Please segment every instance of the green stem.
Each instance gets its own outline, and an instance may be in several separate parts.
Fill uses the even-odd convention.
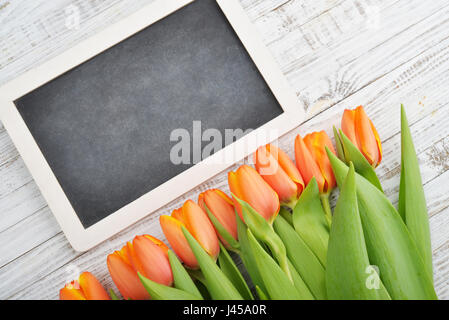
[[[278,246],[277,241],[273,240],[270,237],[266,242],[275,258],[278,262],[280,267],[285,273],[289,279],[293,282],[293,278],[290,271],[286,250],[282,242],[280,242],[281,246]],[[271,229],[273,230],[273,234],[277,236],[272,225],[270,225]],[[281,241],[280,238],[278,239]]]
[[[279,256],[279,265],[284,272],[285,272],[287,276],[293,284],[293,278],[291,274],[289,266],[287,257],[285,256]]]
[[[332,220],[332,212],[330,206],[329,199],[330,193],[326,193],[328,194],[321,194],[320,197],[323,208],[325,212],[325,217],[328,223],[330,229],[331,226]]]

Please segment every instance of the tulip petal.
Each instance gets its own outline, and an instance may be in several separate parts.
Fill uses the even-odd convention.
[[[379,155],[378,142],[372,130],[372,124],[370,120],[366,114],[362,106],[356,107],[355,122],[356,132],[360,142],[361,151],[369,161],[371,165],[377,165],[379,162]]]
[[[280,150],[271,145],[270,152],[267,146],[262,146],[254,153],[255,166],[257,171],[261,176],[277,193],[281,202],[288,203],[297,197],[303,189],[298,190],[298,186],[283,169],[279,162],[280,154]]]
[[[379,134],[378,134],[377,130],[374,125],[372,121],[370,120],[371,127],[376,140],[377,145],[378,149],[378,161],[376,165],[376,167],[381,163],[383,155],[382,146]]]
[[[183,214],[182,207],[174,210],[173,211],[171,215],[171,217],[172,217],[181,222],[182,222],[185,226],[186,222]]]
[[[228,174],[228,183],[231,193],[236,194],[239,198],[243,198],[243,194],[240,186],[236,172],[230,171]],[[233,198],[233,200],[234,206],[238,213],[241,219],[242,219],[241,208],[238,202]]]
[[[223,228],[222,232],[218,232],[220,239],[229,249],[229,241],[233,242],[234,245],[238,243],[236,240],[238,239],[237,232],[237,225],[234,212],[233,200],[220,190],[216,189],[212,189],[204,192],[199,195],[198,202],[199,206],[207,213],[209,218],[216,229],[219,231],[215,222],[214,221],[219,222],[219,225]],[[223,231],[227,231],[225,233],[233,238],[225,240],[222,235]],[[209,211],[205,210],[207,206]]]
[[[288,155],[281,149],[269,143],[268,149],[271,154],[277,156],[279,164],[288,176],[297,184],[298,190],[298,197],[301,193],[304,188],[304,182],[302,177],[298,169]]]
[[[241,165],[234,174],[229,173],[229,183],[231,190],[231,192],[241,199],[245,200],[248,203],[269,222],[271,223],[277,215],[280,208],[280,204],[278,195],[258,173],[255,169],[247,165]],[[242,214],[238,201],[235,201],[237,210],[238,210],[240,215]],[[234,193],[235,190],[238,193]]]
[[[151,298],[147,292],[140,281],[135,271],[132,266],[123,261],[118,254],[114,253],[109,255],[107,259],[107,264],[111,277],[121,294],[126,300],[130,299],[135,300],[145,300]]]
[[[173,249],[184,264],[188,267],[192,269],[198,269],[198,263],[188,243],[183,234],[181,227],[183,224],[178,220],[170,216],[162,215],[160,217],[160,224],[164,234]]]
[[[301,136],[297,135],[295,142],[295,154],[296,164],[307,186],[314,176],[319,186],[319,190],[324,190],[325,180],[321,172],[319,167],[314,160],[314,159]]]
[[[325,149],[327,147],[335,154],[336,154],[331,141],[325,131],[309,133],[304,139],[304,142],[318,167],[324,179],[324,183],[323,188],[320,188],[320,192],[326,194],[330,192],[336,185],[336,181],[328,158]]]
[[[138,271],[151,280],[164,285],[171,286],[173,282],[173,277],[167,254],[163,249],[147,237],[143,236],[136,236],[132,243],[138,260],[142,262],[141,267]]]
[[[79,284],[87,300],[111,300],[106,291],[97,279],[89,272],[83,272],[79,278]]]
[[[346,109],[343,114],[342,120],[341,123],[341,128],[344,133],[359,150],[361,150],[361,145],[358,138],[356,131],[355,123],[356,119],[356,110],[352,110]]]
[[[145,233],[144,237],[149,239],[155,244],[162,249],[162,250],[168,259],[168,251],[169,249],[167,245],[162,241],[150,235],[146,234]]]
[[[348,138],[341,130],[341,140],[343,147],[345,151],[346,158],[345,162],[347,163],[352,162],[357,172],[368,180],[383,193],[383,189],[375,171],[366,158]]]
[[[87,300],[83,292],[79,287],[79,285],[77,281],[73,281],[72,283],[65,286],[60,290],[60,292],[59,296],[60,300]]]
[[[213,259],[217,259],[220,250],[218,238],[214,228],[211,222],[206,213],[202,210],[200,206],[191,200],[187,200],[184,204],[182,208],[184,218],[186,222],[185,226],[194,237],[201,245],[206,251]]]

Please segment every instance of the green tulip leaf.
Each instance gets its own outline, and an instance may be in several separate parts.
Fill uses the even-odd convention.
[[[346,162],[346,159],[342,142],[339,134],[338,131],[335,126],[333,126],[334,140],[335,138],[337,152],[338,158],[343,161]]]
[[[143,285],[150,295],[153,300],[203,300],[199,296],[191,294],[191,293],[175,288],[163,285],[146,278],[142,274],[138,273],[138,275]]]
[[[269,300],[269,299],[266,293],[258,286],[255,287],[255,288],[258,296],[260,300]]]
[[[358,173],[368,180],[382,192],[383,192],[382,186],[374,169],[365,157],[361,152],[344,133],[340,130],[341,143],[344,149],[345,159],[346,164],[353,163],[356,171]]]
[[[371,264],[378,267],[380,276],[392,299],[409,299],[416,300],[437,298],[430,278],[426,270],[424,263],[408,230],[401,217],[385,195],[361,175],[357,174],[355,178],[358,204],[369,260]],[[327,152],[338,184],[341,187],[348,172],[349,168],[327,148]]]
[[[238,268],[224,246],[220,244],[221,250],[218,259],[220,268],[240,293],[245,300],[255,300],[248,286]]]
[[[306,284],[303,279],[299,274],[289,259],[288,260],[288,264],[293,281],[294,286],[301,295],[302,296],[301,300],[315,300],[315,298]]]
[[[238,241],[235,239],[233,237],[211,212],[205,204],[206,213],[217,231],[220,235],[231,247],[235,249],[239,249],[240,245]]]
[[[296,231],[317,257],[322,265],[325,266],[326,261],[327,249],[329,234],[329,226],[321,203],[318,185],[316,179],[312,177],[312,179],[302,193],[293,211],[293,224]]]
[[[326,269],[326,278],[327,290],[329,299],[336,300],[386,300],[390,299],[389,295],[379,277],[377,273],[374,274],[373,285],[370,285],[369,279],[372,275],[371,268],[365,243],[365,240],[358,208],[356,190],[354,166],[351,161],[349,172],[343,185],[340,194],[334,213],[333,222],[330,233]]]
[[[433,279],[432,254],[428,213],[419,165],[411,134],[406,116],[404,105],[401,105],[401,173],[399,203],[399,211],[405,222],[411,235],[415,242],[422,258],[429,276]]]
[[[291,280],[290,270],[288,267],[286,249],[282,241],[279,236],[275,233],[271,225],[256,211],[246,202],[233,195],[233,196],[239,203],[241,207],[242,211],[243,218],[245,222],[248,227],[252,232],[257,239],[265,243],[269,247],[271,252],[274,256],[282,269]]]
[[[206,281],[208,290],[214,300],[242,300],[242,297],[238,291],[215,262],[206,252],[185,227],[182,225],[182,230],[197,260]]]
[[[173,275],[174,281],[174,287],[176,288],[197,296],[200,298],[202,298],[201,294],[198,289],[195,285],[192,279],[179,260],[172,250],[169,250],[168,253],[169,260]]]
[[[236,213],[238,235],[240,246],[239,254],[246,269],[250,277],[252,282],[255,287],[260,287],[260,289],[266,292],[261,276],[257,267],[255,259],[251,248],[249,242],[248,238],[247,233],[248,228],[241,219],[237,212]]]
[[[295,230],[282,216],[278,216],[274,222],[274,229],[281,238],[285,245],[287,250],[287,255],[296,270],[302,278],[309,289],[315,298],[322,300],[326,299],[325,269],[315,255]]]
[[[290,279],[269,254],[263,249],[254,236],[249,228],[247,229],[248,240],[256,262],[256,265],[263,280],[266,291],[271,299],[276,300],[302,300],[303,296],[298,291]]]
[[[109,292],[109,294],[111,298],[111,300],[120,300],[119,298],[113,289],[110,289]]]

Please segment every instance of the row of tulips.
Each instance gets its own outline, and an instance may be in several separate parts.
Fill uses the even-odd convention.
[[[109,255],[106,260],[110,275],[123,299],[254,299],[256,295],[261,299],[434,299],[428,219],[417,160],[404,112],[402,107],[402,163],[399,211],[394,208],[384,194],[375,170],[383,158],[379,134],[361,106],[344,112],[340,130],[334,129],[336,149],[324,130],[295,138],[295,164],[284,151],[271,144],[259,148],[254,154],[255,168],[245,164],[227,175],[231,197],[216,188],[200,193],[197,203],[188,199],[181,208],[160,217],[160,225],[172,250],[160,240],[148,235],[137,236],[120,250]],[[96,278],[85,271],[77,280],[65,286],[60,292],[60,299],[119,299],[113,290],[108,295]],[[239,256],[251,280],[254,290],[246,282],[230,253],[235,257]],[[333,213],[329,204],[329,195],[338,184],[341,193]]]

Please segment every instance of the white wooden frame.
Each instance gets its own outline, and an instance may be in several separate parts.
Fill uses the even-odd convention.
[[[228,168],[230,164],[218,160],[231,158],[238,161],[255,151],[258,146],[256,137],[262,132],[276,132],[276,136],[270,135],[270,141],[275,139],[298,126],[304,119],[304,112],[284,76],[245,13],[238,0],[216,0],[284,111],[281,115],[199,163],[166,182],[86,229],[82,224],[16,107],[14,101],[44,84],[140,31],[193,1],[189,0],[156,0],[128,17],[80,43],[71,49],[18,77],[0,88],[0,118],[20,153],[67,238],[76,251],[85,251],[89,249],[129,226],[213,176]]]

